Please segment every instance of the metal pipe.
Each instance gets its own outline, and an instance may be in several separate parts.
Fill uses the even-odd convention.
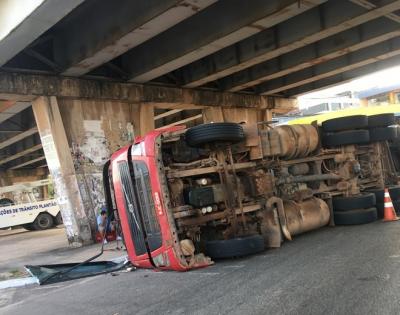
[[[290,177],[282,178],[277,181],[277,185],[285,184],[314,181],[333,180],[342,180],[342,177],[338,175],[334,174],[317,174],[315,175],[296,176]]]
[[[206,159],[198,160],[192,162],[186,163],[172,163],[168,166],[178,168],[193,167],[197,166],[212,165],[210,164],[217,165],[218,163],[218,161],[214,159],[210,158]]]

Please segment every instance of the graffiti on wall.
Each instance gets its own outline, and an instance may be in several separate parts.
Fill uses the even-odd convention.
[[[87,164],[91,164],[96,166],[100,166],[104,164],[109,158],[110,154],[109,144],[106,137],[104,132],[100,125],[102,125],[100,120],[84,120],[84,127],[85,133],[81,142],[80,143],[72,142],[72,153],[74,157],[74,163],[76,168],[79,169],[81,165]]]
[[[93,210],[92,215],[97,215],[102,207],[105,205],[105,201],[103,189],[102,172],[103,165],[108,161],[113,151],[133,141],[134,135],[134,128],[133,124],[129,122],[125,124],[121,122],[101,119],[103,120],[83,120],[84,134],[79,140],[79,144],[77,141],[72,143],[72,152],[75,169],[77,173],[79,189],[85,208],[89,208]]]
[[[93,208],[92,218],[98,215],[105,203],[105,200],[103,188],[102,173],[93,173],[89,174],[84,174],[77,175],[79,188],[83,200],[87,207]]]

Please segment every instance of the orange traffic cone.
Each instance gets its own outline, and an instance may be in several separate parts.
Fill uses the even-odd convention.
[[[399,219],[396,214],[389,192],[387,188],[385,188],[384,199],[384,217],[383,221],[385,222],[394,221],[400,220]]]

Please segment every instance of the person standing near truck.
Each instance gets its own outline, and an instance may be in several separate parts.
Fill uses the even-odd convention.
[[[114,231],[114,224],[111,223],[113,222],[109,222],[106,209],[105,211],[103,208],[100,213],[97,217],[97,221],[98,231],[100,234],[102,239],[104,239],[104,243],[108,243],[105,237],[105,233]]]
[[[111,221],[107,214],[107,212],[104,207],[102,207],[100,213],[97,217],[97,224],[98,232],[101,236],[101,239],[104,239],[104,243],[107,244],[107,240],[105,236],[105,234],[110,233],[114,233],[116,230],[116,224],[115,220]],[[123,239],[119,236],[121,235],[116,235],[116,239],[118,240],[122,240]]]

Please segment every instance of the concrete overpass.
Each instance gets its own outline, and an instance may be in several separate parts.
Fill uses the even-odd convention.
[[[57,0],[28,0],[39,5],[0,40],[0,63],[3,72],[46,74],[130,82],[157,85],[215,90],[290,97],[315,89],[309,83],[336,76],[336,82],[397,63],[399,51],[400,17],[396,14],[400,7],[400,1],[388,0],[296,0],[272,1],[254,0],[245,2],[238,0],[162,0],[137,1],[121,0],[116,1],[88,0],[61,1]],[[1,11],[0,20],[15,13],[11,4]],[[374,66],[369,66],[381,60],[388,60]],[[3,0],[5,4],[19,1]],[[318,83],[317,87],[323,87],[326,83]]]
[[[19,0],[0,0],[0,168],[4,171],[39,168],[47,162],[54,177],[59,179],[59,192],[64,191],[66,196],[79,192],[81,196],[65,208],[84,209],[83,214],[72,216],[71,241],[75,232],[85,239],[78,226],[89,227],[94,217],[86,210],[101,205],[101,197],[88,188],[98,185],[96,178],[101,162],[90,153],[94,145],[88,142],[89,137],[105,137],[108,153],[130,141],[132,136],[163,126],[184,123],[188,125],[223,118],[225,108],[236,108],[235,116],[253,120],[270,118],[272,112],[285,112],[293,108],[295,96],[350,80],[400,63],[400,0],[148,0],[144,1],[134,0],[26,0],[22,6]],[[93,182],[80,185],[81,178],[89,178],[92,174]]]

